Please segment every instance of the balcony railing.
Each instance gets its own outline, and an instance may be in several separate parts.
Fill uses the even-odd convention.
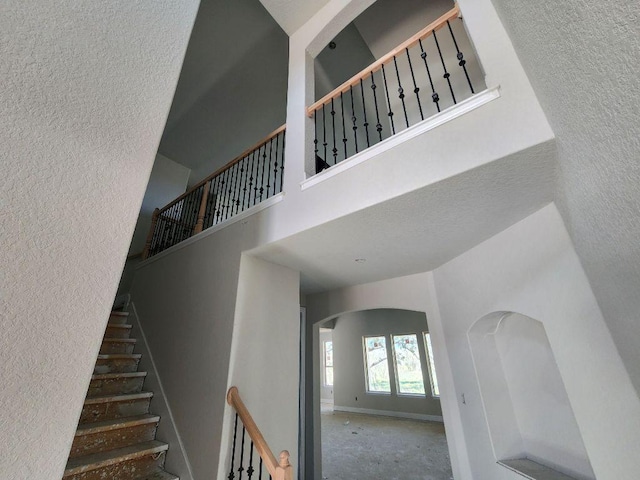
[[[143,254],[143,259],[153,256],[212,226],[220,223],[236,215],[282,191],[284,168],[285,124],[257,144],[250,148],[164,207],[155,210]]]
[[[475,93],[482,82],[482,73],[476,61],[468,62],[465,55],[473,59],[471,51],[463,53],[462,49],[472,50],[461,20],[459,8],[455,7],[328,94],[307,108],[307,115],[314,120],[314,147],[317,173],[334,165],[456,104]]]

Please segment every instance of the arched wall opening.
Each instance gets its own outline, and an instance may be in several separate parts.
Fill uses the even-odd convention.
[[[452,474],[444,427],[436,374],[430,369],[434,364],[430,342],[426,340],[430,335],[426,312],[392,308],[375,308],[341,313],[317,324],[318,340],[314,344],[318,353],[307,357],[314,365],[314,399],[320,391],[320,416],[314,415],[313,429],[315,438],[321,441],[315,445],[317,462],[321,465],[322,478],[349,478],[360,475],[372,478],[385,477],[392,471],[409,478],[429,468],[434,478],[450,478]],[[323,339],[328,326],[332,334],[333,405],[328,405],[322,401],[323,382],[326,376],[323,361]],[[400,447],[409,441],[418,449],[410,455]],[[362,434],[357,437],[349,435],[352,431]],[[393,462],[399,455],[402,460],[399,464]],[[378,463],[376,458],[389,459]],[[316,479],[320,475],[316,464]]]
[[[595,478],[574,413],[544,327],[542,322],[517,313],[502,311],[487,315],[475,322],[468,332],[468,337],[493,449],[497,461],[508,468],[539,478],[532,469],[545,470],[546,467],[577,479],[590,480]]]

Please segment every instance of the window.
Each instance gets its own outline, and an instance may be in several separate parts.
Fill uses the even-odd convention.
[[[427,354],[429,370],[430,377],[431,383],[431,388],[432,396],[439,397],[439,391],[438,382],[435,369],[434,362],[433,353],[430,335],[427,331],[424,334],[425,343]]]
[[[424,381],[417,338],[417,334],[409,334],[405,335],[392,335],[394,358],[398,389],[398,394],[421,395],[425,395]]]
[[[332,341],[323,341],[324,361],[324,386],[333,386],[333,350]]]
[[[387,358],[386,340],[382,335],[375,337],[363,337],[366,363],[367,392],[390,393],[389,368]]]

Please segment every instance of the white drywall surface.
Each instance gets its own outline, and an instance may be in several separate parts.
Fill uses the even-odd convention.
[[[290,463],[294,466],[295,478],[298,471],[298,392],[300,339],[299,272],[247,255],[243,255],[241,262],[229,370],[228,387],[237,386],[242,399],[277,460],[282,449],[290,453]],[[234,410],[226,404],[224,420],[223,443],[230,447]],[[230,463],[231,448],[226,448],[221,453],[218,478],[224,480]],[[259,374],[255,375],[261,365],[267,368]]]
[[[434,277],[442,326],[450,359],[462,424],[473,473],[482,473],[483,478],[512,478],[505,468],[496,465],[466,333],[476,320],[494,312],[514,312],[534,318],[543,323],[596,478],[607,479],[632,478],[640,468],[640,461],[635,450],[640,429],[640,403],[607,328],[557,209],[552,204],[434,271]],[[604,381],[607,388],[597,387]]]
[[[169,107],[198,3],[194,0],[178,3],[154,0],[97,2],[28,2],[5,0],[0,17],[1,139],[0,218],[3,246],[0,250],[1,279],[0,296],[3,329],[0,335],[0,376],[3,385],[0,397],[0,477],[15,480],[57,480],[61,478],[137,216]]]
[[[593,288],[615,342],[638,391],[640,391],[640,323],[639,319],[640,305],[640,187],[638,116],[640,105],[640,36],[638,30],[640,3],[634,0],[589,2],[582,0],[545,4],[542,9],[536,2],[495,0],[495,4],[558,139],[559,167],[557,174],[558,205]]]
[[[542,323],[519,314],[501,313],[480,319],[469,332],[469,340],[493,447],[497,459],[527,458],[579,479],[595,479],[569,400]]]

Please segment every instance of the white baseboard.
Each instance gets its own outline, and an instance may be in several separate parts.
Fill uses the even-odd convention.
[[[443,423],[443,417],[434,415],[421,414],[405,412],[390,411],[349,407],[334,405],[334,411],[339,411],[353,413],[360,413],[364,414],[384,416],[402,418],[427,421],[431,421]]]

